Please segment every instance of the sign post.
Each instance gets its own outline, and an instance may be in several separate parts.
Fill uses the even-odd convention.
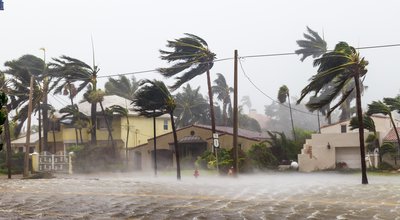
[[[213,149],[215,150],[216,160],[216,166],[217,172],[219,175],[219,167],[218,152],[218,148],[220,147],[218,133],[213,133]]]

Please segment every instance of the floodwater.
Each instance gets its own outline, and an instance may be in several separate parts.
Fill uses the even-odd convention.
[[[0,179],[0,219],[158,219],[297,219],[400,219],[400,176],[369,176],[370,185],[361,185],[361,176],[357,174],[317,173],[297,173],[286,172],[258,175],[242,175],[238,178],[222,177],[208,177],[200,176],[197,180],[192,176],[183,176],[182,181],[177,181],[173,176],[167,177],[159,177],[139,176],[134,173],[83,176],[79,175],[65,176],[59,176],[55,179],[24,180],[18,179],[9,180],[5,179]]]

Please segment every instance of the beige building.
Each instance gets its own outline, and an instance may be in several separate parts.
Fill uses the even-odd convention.
[[[201,125],[192,125],[177,130],[177,136],[181,162],[182,163],[186,162],[192,164],[196,160],[198,156],[202,155],[204,151],[211,150],[212,142],[211,126]],[[174,145],[172,132],[158,136],[156,139],[156,149],[157,165],[159,169],[171,168],[176,166]],[[130,149],[130,157],[134,162],[133,167],[138,170],[151,170],[154,165],[154,142],[153,138],[149,138],[148,143]],[[252,145],[268,139],[268,135],[262,133],[239,129],[238,132],[238,144],[241,149],[245,151],[249,150]],[[216,131],[219,136],[219,143],[221,148],[230,149],[232,148],[233,140],[233,129],[230,127],[223,127],[217,126]]]
[[[298,156],[299,170],[305,172],[329,169],[335,169],[338,163],[345,164],[347,167],[356,169],[361,167],[358,130],[350,130],[349,124],[349,120],[344,121],[322,127],[321,128],[321,134],[313,134],[311,138],[307,140]],[[392,128],[392,125],[389,117],[377,115],[371,116],[374,121],[380,144],[382,144],[384,138]],[[378,161],[377,156],[372,153],[367,153],[366,158],[367,166],[377,166]],[[368,137],[369,132],[365,132],[364,139]],[[397,125],[400,122],[396,120]]]

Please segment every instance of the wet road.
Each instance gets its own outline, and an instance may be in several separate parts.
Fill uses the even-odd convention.
[[[242,176],[238,178],[218,177],[202,177],[195,179],[189,176],[179,182],[173,177],[155,177],[136,176],[131,173],[125,174],[78,176],[60,176],[55,179],[25,180],[18,179],[6,180],[0,179],[0,219],[400,219],[400,176],[369,176],[370,185],[361,185],[361,176],[356,174],[315,173],[311,174],[293,173],[273,173],[262,175]]]

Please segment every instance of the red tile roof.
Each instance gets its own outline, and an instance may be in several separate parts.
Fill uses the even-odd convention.
[[[394,129],[392,128],[389,132],[384,138],[383,141],[392,142],[397,142],[397,137]],[[397,130],[400,135],[400,127],[397,127]]]

